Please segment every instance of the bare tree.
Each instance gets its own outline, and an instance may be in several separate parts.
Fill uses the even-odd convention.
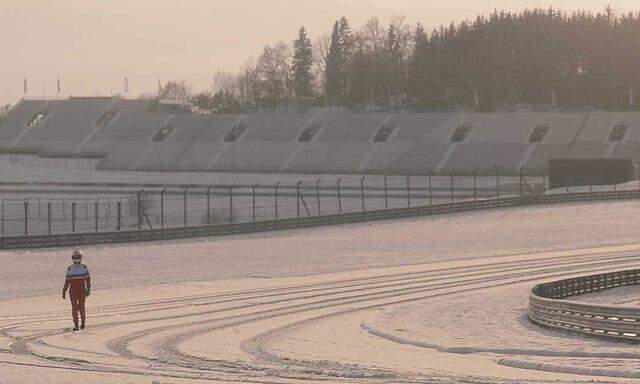
[[[314,86],[317,94],[322,92],[324,90],[326,82],[326,70],[327,57],[329,50],[331,40],[329,35],[324,34],[316,39],[313,45],[313,68]]]
[[[189,96],[191,92],[190,88],[184,80],[173,80],[166,83],[159,91],[158,95],[158,99],[162,102],[169,103],[182,104],[186,104],[188,100]]]
[[[239,90],[239,76],[227,71],[218,70],[213,77],[213,94],[221,91],[228,94],[232,94],[236,95]]]

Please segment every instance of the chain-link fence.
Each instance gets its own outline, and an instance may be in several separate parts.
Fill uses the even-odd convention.
[[[0,203],[0,228],[2,236],[15,236],[184,227],[285,219],[433,205],[511,196],[536,195],[576,191],[576,188],[549,191],[545,172],[526,172],[522,170],[519,175],[502,176],[500,168],[482,171],[421,176],[373,176],[349,177],[310,181],[309,177],[297,183],[256,184],[251,185],[174,186],[146,188],[114,196],[94,191],[94,197],[51,198],[51,193],[42,195],[23,193],[26,198],[1,198]],[[617,189],[613,186],[588,186],[588,190]],[[79,192],[58,190],[57,195],[71,196]]]

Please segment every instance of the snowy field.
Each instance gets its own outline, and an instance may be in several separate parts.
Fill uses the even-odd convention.
[[[208,239],[129,245],[111,245],[84,249],[95,287],[89,301],[88,329],[69,333],[69,304],[59,297],[69,250],[0,252],[0,383],[202,383],[217,382],[292,383],[550,383],[636,382],[640,368],[637,346],[606,342],[533,326],[526,321],[527,294],[533,283],[573,275],[640,267],[640,229],[637,225],[638,201],[521,208]]]

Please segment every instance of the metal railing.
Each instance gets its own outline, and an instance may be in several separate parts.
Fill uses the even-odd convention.
[[[635,269],[566,279],[537,285],[532,288],[529,298],[529,319],[533,322],[543,326],[560,329],[601,337],[627,341],[640,342],[640,308],[627,307],[610,305],[600,305],[564,300],[565,298],[618,287],[640,284],[640,269]]]
[[[6,236],[0,238],[0,249],[36,248],[43,247],[65,247],[92,244],[132,242],[188,238],[247,233],[359,222],[367,221],[442,214],[466,211],[545,204],[606,200],[631,199],[640,198],[640,191],[625,191],[591,192],[524,196],[465,201],[446,204],[424,205],[413,207],[372,210],[310,216],[297,215],[291,218],[277,218],[266,220],[235,223],[230,223],[163,228],[94,232],[22,236]]]

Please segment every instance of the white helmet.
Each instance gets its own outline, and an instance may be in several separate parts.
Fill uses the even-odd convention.
[[[72,254],[71,258],[72,257],[73,262],[77,264],[81,262],[83,255],[81,251],[79,250],[73,250]]]

